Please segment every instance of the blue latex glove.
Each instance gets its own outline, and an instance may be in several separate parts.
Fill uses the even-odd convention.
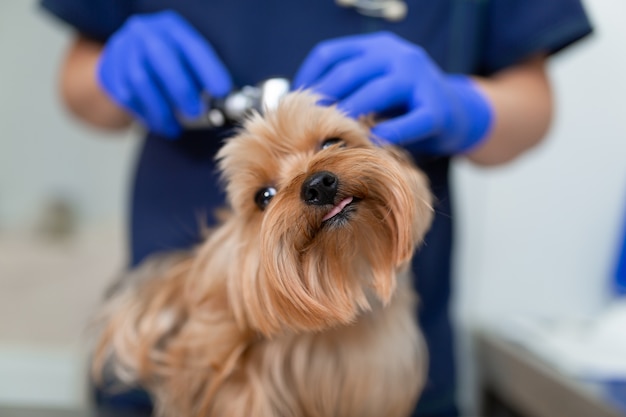
[[[452,154],[465,152],[476,146],[486,137],[493,120],[491,105],[467,76],[445,74],[422,48],[390,33],[381,32],[372,34],[352,36],[322,42],[312,51],[302,65],[294,80],[295,88],[310,88],[328,98],[325,104],[336,102],[338,107],[354,117],[370,113],[378,114],[401,108],[400,115],[384,121],[375,126],[372,131],[375,137],[396,144],[407,146],[416,151],[431,154]]]
[[[135,116],[150,130],[161,135],[173,138],[180,135],[182,128],[176,117],[179,113],[189,118],[196,118],[204,112],[201,94],[204,90],[214,97],[223,97],[231,90],[231,80],[228,72],[210,45],[188,22],[175,12],[167,11],[148,15],[138,15],[130,18],[108,41],[99,60],[97,74],[100,86],[115,102]]]

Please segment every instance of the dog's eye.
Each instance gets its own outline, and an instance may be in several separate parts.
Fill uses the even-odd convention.
[[[321,145],[321,149],[325,149],[338,144],[341,146],[339,147],[345,147],[345,142],[340,138],[336,137],[332,137],[324,140]]]
[[[256,192],[254,199],[256,204],[260,210],[264,210],[267,206],[276,193],[276,189],[273,187],[268,187],[260,189]]]

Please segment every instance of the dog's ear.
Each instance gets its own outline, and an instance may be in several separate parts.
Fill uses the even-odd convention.
[[[423,171],[417,168],[411,155],[404,149],[390,145],[383,148],[398,162],[405,172],[404,176],[412,189],[415,196],[417,196],[417,200],[411,205],[411,209],[415,210],[412,216],[414,220],[412,227],[413,239],[418,245],[423,242],[425,236],[432,223],[434,215],[434,197],[430,189],[429,179]],[[414,254],[407,254],[406,260],[410,259]]]
[[[411,154],[407,151],[401,147],[389,144],[386,144],[381,147],[398,162],[405,167],[412,169],[416,169],[416,165],[414,160]]]

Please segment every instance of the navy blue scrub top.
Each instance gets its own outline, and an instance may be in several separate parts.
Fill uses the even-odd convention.
[[[130,15],[174,9],[192,23],[213,46],[228,68],[236,86],[250,85],[272,76],[293,77],[306,55],[319,41],[350,34],[389,30],[422,46],[443,69],[452,73],[489,75],[539,53],[553,54],[590,33],[591,27],[579,0],[408,0],[408,17],[398,23],[359,15],[355,10],[338,7],[330,0],[42,0],[42,6],[89,38],[104,42]],[[131,221],[131,265],[136,265],[147,256],[156,252],[190,247],[200,241],[199,223],[214,224],[213,210],[223,204],[223,195],[218,185],[213,158],[227,131],[186,132],[180,139],[174,141],[148,134],[139,157],[132,192]],[[452,416],[457,414],[455,404],[455,373],[452,332],[447,308],[451,291],[450,270],[453,219],[448,180],[449,158],[413,155],[429,177],[436,200],[436,218],[423,246],[414,261],[415,284],[421,299],[419,317],[430,351],[429,378],[415,415]]]

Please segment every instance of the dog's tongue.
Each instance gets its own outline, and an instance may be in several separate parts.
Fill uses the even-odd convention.
[[[346,206],[352,202],[353,198],[354,197],[348,197],[340,202],[339,204],[335,206],[324,216],[323,221],[325,221],[333,217],[342,211]]]

